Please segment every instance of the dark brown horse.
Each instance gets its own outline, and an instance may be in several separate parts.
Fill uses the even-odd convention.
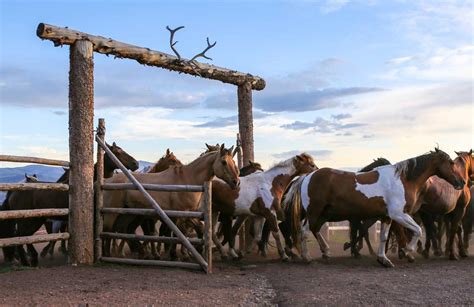
[[[29,190],[25,191],[16,191],[12,192],[8,200],[9,210],[45,209],[50,208],[68,208],[69,204],[69,193],[66,191],[42,190]],[[16,221],[16,236],[29,236],[34,234],[45,222],[47,218],[43,217],[41,218],[36,218],[20,219]],[[119,147],[114,143],[109,147],[126,167],[134,170],[138,168],[138,162]],[[104,175],[110,176],[117,167],[113,163],[106,155],[104,158]],[[31,265],[36,266],[38,263],[38,254],[32,244],[27,246],[31,258]],[[16,246],[22,265],[28,265],[30,264],[26,256],[26,254],[22,246]],[[66,170],[62,176],[58,179],[57,183],[69,183],[69,170]]]
[[[437,214],[444,216],[447,236],[447,248],[446,252],[451,260],[456,260],[457,256],[454,251],[453,245],[458,231],[462,225],[461,222],[471,198],[471,194],[468,185],[469,178],[474,172],[474,159],[471,151],[467,152],[455,152],[458,156],[454,161],[456,167],[465,183],[461,190],[455,189],[446,181],[436,176],[429,178],[425,183],[423,195],[421,199],[420,213],[429,214],[433,218],[424,220],[428,238],[433,237],[433,226],[432,222],[435,218]],[[461,234],[460,233],[458,245],[459,256],[463,257],[467,257],[467,252],[463,243]],[[427,240],[424,252],[426,258],[429,254],[429,244],[430,240]]]
[[[292,236],[294,241],[301,244],[301,251],[304,261],[310,261],[306,243],[306,230],[309,228],[316,238],[328,248],[327,244],[319,233],[321,227],[325,222],[349,220],[355,218],[361,219],[376,218],[382,218],[380,237],[377,261],[387,267],[393,267],[392,262],[385,256],[385,246],[391,221],[394,220],[413,232],[413,238],[404,250],[408,253],[414,251],[418,240],[421,235],[421,228],[410,215],[415,211],[422,187],[430,176],[436,175],[446,180],[457,189],[461,190],[465,185],[465,181],[458,171],[450,157],[444,152],[436,148],[433,152],[400,162],[394,165],[383,166],[366,173],[354,173],[328,168],[321,169],[301,178],[293,189],[293,194],[298,197],[289,197],[294,201],[290,203],[292,215]],[[302,224],[302,216],[306,220]]]

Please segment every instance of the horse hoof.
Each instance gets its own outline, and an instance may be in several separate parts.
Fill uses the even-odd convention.
[[[286,254],[281,257],[282,262],[289,262],[290,260],[290,259]]]
[[[456,261],[460,259],[454,254],[450,254],[449,256],[449,260],[455,260]]]
[[[462,258],[464,258],[468,257],[468,255],[466,251],[464,250],[460,250],[459,252],[459,256]]]
[[[423,250],[422,255],[425,259],[429,259],[429,251],[427,250]]]
[[[226,261],[230,260],[229,259],[229,256],[225,254],[222,254],[221,256],[221,260]]]
[[[322,258],[325,262],[329,262],[330,256],[326,254],[324,254],[323,253]]]
[[[345,242],[347,243],[344,243],[343,249],[346,250],[350,248],[351,246],[349,242]]]
[[[442,251],[440,250],[435,250],[434,253],[435,256],[440,257],[443,255]]]
[[[361,254],[359,253],[352,253],[353,258],[358,259],[362,258],[361,257]]]
[[[313,260],[309,257],[303,257],[302,259],[303,263],[308,264],[310,264],[312,261]]]
[[[377,262],[378,262],[383,266],[387,268],[393,268],[394,266],[392,262],[387,258],[377,257]]]
[[[407,259],[409,263],[411,263],[415,262],[415,258],[412,254],[408,253],[409,254],[406,254]]]

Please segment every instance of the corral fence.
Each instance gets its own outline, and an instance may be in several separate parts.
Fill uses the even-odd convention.
[[[48,217],[69,216],[69,208],[57,209],[49,209],[14,210],[0,211],[0,220],[15,219],[22,219],[44,217]],[[0,248],[12,246],[48,242],[62,240],[66,240],[70,238],[69,232],[63,232],[65,233],[34,235],[30,236],[13,237],[0,239]],[[26,182],[24,183],[0,183],[0,191],[14,191],[37,190],[46,190],[69,191],[69,184],[56,183]],[[56,160],[33,157],[6,155],[0,155],[0,162],[32,163],[45,165],[69,167],[69,162],[60,160]]]
[[[97,156],[97,171],[95,213],[95,255],[96,261],[124,264],[141,265],[148,265],[185,268],[192,269],[201,269],[207,273],[212,273],[212,208],[211,193],[212,185],[210,181],[200,185],[172,185],[150,184],[141,184],[133,175],[118,159],[106,145],[105,140],[105,124],[104,119],[100,119],[95,139],[98,145]],[[102,257],[103,238],[113,239],[134,240],[148,242],[181,243],[192,255],[196,263],[175,261],[133,259],[109,257]],[[123,233],[103,232],[103,214],[122,214],[157,217],[170,228],[176,237],[153,236]],[[202,192],[200,211],[180,211],[162,210],[160,206],[147,191],[178,192]],[[103,208],[103,190],[139,190],[153,209],[111,208]],[[198,218],[204,220],[204,234],[203,239],[186,237],[171,219],[172,217],[187,218]],[[104,161],[104,152],[112,159],[130,181],[130,183],[104,183],[103,173]],[[204,245],[204,255],[200,254],[193,245]]]

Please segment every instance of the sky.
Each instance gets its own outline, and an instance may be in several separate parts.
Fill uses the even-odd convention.
[[[68,160],[68,92],[69,46],[54,47],[51,41],[43,41],[36,36],[36,27],[41,22],[102,36],[172,54],[167,27],[186,26],[175,35],[178,50],[183,57],[189,58],[205,49],[207,37],[218,44],[206,54],[214,60],[202,61],[262,77],[268,86],[262,91],[253,91],[255,159],[265,167],[304,151],[313,155],[318,167],[360,168],[380,156],[396,162],[425,153],[438,145],[453,157],[455,151],[473,148],[473,93],[474,21],[472,1],[386,1],[370,0],[232,1],[22,1],[0,0],[0,153]],[[95,99],[95,120],[105,118],[107,130],[106,139],[116,143],[139,160],[157,161],[169,147],[183,162],[190,162],[205,149],[204,142],[234,144],[237,131],[237,90],[235,86],[141,65],[132,60],[118,59],[95,53],[94,57]]]

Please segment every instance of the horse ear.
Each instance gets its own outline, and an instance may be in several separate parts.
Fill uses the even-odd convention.
[[[116,147],[117,146],[115,142],[113,142],[112,147]]]
[[[234,150],[234,144],[229,150],[228,148],[228,153],[233,156],[235,155]]]
[[[211,150],[211,146],[209,144],[205,143],[206,146],[208,150]]]
[[[470,149],[469,154],[472,155],[473,151],[474,150]]]
[[[25,175],[24,175],[27,180],[28,178],[28,176],[26,172]]]
[[[166,155],[170,155],[170,150],[171,149],[167,148],[166,153]]]
[[[221,155],[223,155],[227,152],[226,151],[224,143],[220,146],[220,150],[219,148]]]
[[[457,156],[458,154],[458,157],[461,153],[462,152],[454,151]]]
[[[439,148],[437,147],[435,147],[435,151],[436,153],[439,152]]]

